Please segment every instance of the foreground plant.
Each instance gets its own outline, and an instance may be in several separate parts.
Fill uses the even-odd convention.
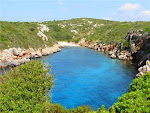
[[[55,75],[49,74],[50,69],[45,68],[45,65],[43,64],[39,61],[32,61],[28,63],[18,67],[9,72],[5,75],[1,76],[0,82],[1,80],[0,89],[0,112],[10,111],[23,112],[39,111],[45,102],[50,100],[50,98],[47,99],[47,97],[51,97],[48,95],[49,90],[52,88],[53,84],[54,86],[53,77]]]

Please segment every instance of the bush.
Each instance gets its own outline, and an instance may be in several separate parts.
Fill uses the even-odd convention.
[[[49,74],[50,69],[46,69],[45,65],[43,64],[39,61],[32,61],[28,63],[18,67],[7,73],[6,75],[2,76],[1,75],[0,94],[0,112],[11,112],[9,111],[17,112],[35,112],[40,111],[40,110],[43,106],[43,105],[46,101],[50,102],[50,97],[48,94],[49,90],[54,86],[53,77],[55,75]]]
[[[80,106],[75,109],[70,109],[70,113],[88,113],[93,111],[95,111],[90,108],[92,107],[86,106]]]
[[[123,96],[118,99],[118,102],[113,105],[110,109],[110,110],[115,109],[116,112],[127,113],[148,113],[150,110],[150,72],[138,78],[134,79],[130,86],[129,92],[125,93]]]

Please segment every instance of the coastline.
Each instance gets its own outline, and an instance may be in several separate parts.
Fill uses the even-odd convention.
[[[17,48],[13,47],[14,48],[5,49],[0,52],[0,69],[11,66],[18,66],[20,65],[31,61],[31,59],[36,58],[37,58],[48,55],[53,54],[62,50],[60,49],[64,47],[63,45],[56,44],[51,47],[42,48],[34,49],[33,48],[25,49],[19,48],[21,47]]]
[[[125,60],[129,60],[133,61],[134,57],[132,57],[132,53],[131,53],[127,50],[122,50],[122,51],[117,49],[117,45],[116,44],[108,45],[103,44],[99,43],[94,43],[94,44],[89,41],[86,42],[83,38],[79,43],[78,41],[78,45],[92,49],[96,51],[105,53],[109,55],[110,57],[110,58],[114,59]],[[140,65],[137,70],[138,72],[136,75],[136,77],[139,77],[147,73],[148,72],[150,72],[150,61],[149,59],[145,59],[146,61],[144,65]]]
[[[37,48],[39,49],[35,50],[32,48],[26,49],[16,48],[12,48],[6,49],[0,52],[0,69],[5,68],[10,66],[11,67],[15,67],[20,65],[31,61],[31,59],[36,58],[41,58],[39,57],[50,55],[60,51],[62,50],[60,49],[66,46],[74,47],[78,47],[80,46],[89,48],[99,52],[102,52],[107,54],[111,57],[110,58],[114,59],[118,58],[120,60],[132,60],[131,55],[127,56],[131,58],[126,58],[128,51],[126,51],[122,53],[122,51],[121,50],[119,54],[122,56],[124,56],[126,57],[122,59],[118,57],[116,57],[117,50],[116,45],[112,45],[98,44],[96,43],[92,44],[88,42],[78,42],[80,43],[71,42],[59,41],[58,44],[56,44],[51,47],[41,48]],[[144,66],[140,66],[137,70],[138,70],[138,74],[137,72],[136,76],[139,77],[146,73],[150,71],[150,61],[148,60],[147,60],[145,65]]]
[[[24,49],[20,47],[18,48],[12,47],[14,48],[5,49],[1,51],[0,52],[0,69],[5,68],[10,66],[11,67],[15,67],[20,65],[31,61],[31,59],[36,58],[41,58],[39,57],[50,55],[55,53],[61,51],[61,47],[62,49],[65,45],[66,46],[78,47],[81,46],[75,43],[71,42],[59,41],[61,42],[57,42],[59,43],[52,46],[53,47],[49,47],[34,49],[32,48]]]

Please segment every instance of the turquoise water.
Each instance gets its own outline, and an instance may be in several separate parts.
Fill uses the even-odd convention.
[[[43,57],[42,60],[49,65],[52,64],[52,73],[55,73],[55,82],[56,84],[53,89],[50,93],[52,97],[52,102],[55,103],[59,103],[66,107],[67,108],[76,108],[77,106],[84,105],[89,105],[93,108],[96,109],[100,107],[101,105],[105,105],[107,109],[108,108],[114,103],[116,102],[118,97],[119,97],[126,92],[129,87],[130,82],[131,83],[135,76],[136,71],[135,71],[134,67],[125,61],[123,62],[119,60],[115,59],[111,59],[106,55],[95,51],[90,49],[79,47],[65,47],[61,52],[54,54],[50,56]]]

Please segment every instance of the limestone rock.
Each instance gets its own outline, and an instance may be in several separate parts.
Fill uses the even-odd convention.
[[[36,51],[30,54],[31,59],[32,58],[38,58],[42,56],[42,55],[40,51]]]
[[[146,62],[146,65],[143,66],[138,69],[139,73],[135,76],[139,77],[148,72],[150,72],[150,61],[148,59]]]
[[[117,57],[121,60],[132,60],[132,57],[130,53],[126,50],[122,51],[121,51],[119,56]]]
[[[14,56],[18,56],[18,51],[15,47],[14,49],[13,47],[12,52]]]
[[[48,39],[46,35],[45,36],[44,31],[47,31],[48,33],[49,29],[46,25],[42,24],[39,24],[40,27],[38,27],[39,31],[38,30],[37,36],[42,37],[43,42],[44,41],[48,41]]]
[[[131,46],[131,54],[136,53],[137,52],[136,47],[134,42]]]
[[[112,53],[111,58],[115,59],[117,57],[115,56],[117,55],[113,54]]]

